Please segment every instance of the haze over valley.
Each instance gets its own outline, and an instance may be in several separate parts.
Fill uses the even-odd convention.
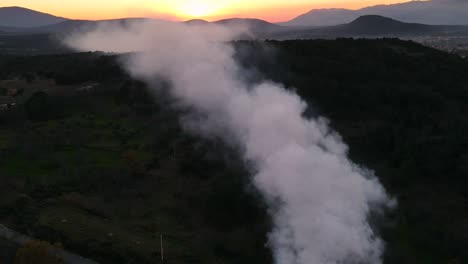
[[[384,6],[375,6],[354,11],[333,9],[334,10],[313,10],[290,21],[277,24],[258,19],[234,18],[228,18],[212,22],[196,19],[181,22],[167,21],[167,23],[186,23],[190,25],[207,25],[211,24],[224,25],[230,27],[241,27],[250,32],[243,39],[254,38],[283,40],[290,39],[311,39],[349,37],[364,37],[368,38],[387,37],[396,37],[413,40],[433,47],[463,55],[467,54],[468,44],[468,21],[464,21],[465,16],[448,16],[451,20],[440,21],[442,14],[438,10],[439,20],[429,20],[425,9],[430,5],[437,5],[441,0],[433,2],[414,2]],[[42,13],[19,7],[0,8],[0,36],[3,40],[0,49],[9,49],[9,52],[15,52],[15,48],[7,47],[12,43],[22,42],[26,35],[33,35],[38,37],[38,46],[29,49],[41,53],[40,45],[46,40],[52,42],[46,46],[51,46],[63,48],[58,41],[71,32],[91,30],[101,25],[124,25],[142,21],[153,21],[157,23],[165,20],[145,18],[127,18],[96,21],[68,19]],[[449,7],[464,10],[466,4],[453,1]],[[406,10],[407,6],[411,7],[411,13]],[[55,50],[48,48],[47,53]],[[418,12],[426,14],[426,16],[421,16]],[[398,13],[405,13],[404,17]],[[36,35],[49,35],[40,37]]]

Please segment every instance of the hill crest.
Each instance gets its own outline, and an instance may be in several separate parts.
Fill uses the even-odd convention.
[[[68,20],[68,19],[37,11],[17,6],[13,6],[9,7],[0,7],[0,26],[5,27],[14,27],[18,28],[25,27],[37,27],[49,25],[59,23]]]
[[[411,23],[419,23],[431,25],[468,25],[468,1],[460,0],[433,0],[431,1],[410,1],[394,4],[369,6],[361,9],[355,10],[339,8],[321,9],[314,9],[302,14],[291,20],[280,24],[291,26],[329,26],[348,23],[361,16],[374,14],[395,19],[401,21]]]

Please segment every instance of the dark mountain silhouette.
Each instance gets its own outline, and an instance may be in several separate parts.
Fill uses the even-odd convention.
[[[398,35],[411,34],[424,34],[437,33],[446,28],[445,26],[434,26],[422,24],[412,23],[406,23],[389,18],[381,16],[375,15],[368,15],[360,17],[348,24],[332,27],[332,31],[338,32],[342,31],[343,33],[352,34],[377,35],[381,35],[394,34]]]
[[[213,22],[198,19],[182,22],[191,25],[204,25],[215,24],[248,29],[250,33],[244,35],[240,38],[248,38],[293,39],[300,38],[305,39],[309,38],[330,37],[353,37],[357,36],[366,37],[389,37],[412,36],[453,35],[468,35],[468,26],[439,26],[415,23],[406,23],[390,18],[377,15],[367,15],[356,18],[353,22],[330,26],[315,27],[307,26],[282,26],[258,19],[238,18],[225,19]],[[153,19],[141,18],[131,18],[93,21],[87,20],[69,20],[48,15],[26,9],[18,8],[0,8],[0,11],[11,10],[20,10],[23,16],[32,16],[29,18],[24,18],[25,21],[33,21],[39,16],[47,16],[49,22],[58,21],[60,22],[50,24],[42,25],[38,22],[33,26],[28,27],[12,26],[2,26],[0,23],[0,35],[11,35],[40,34],[44,33],[51,34],[66,34],[71,32],[92,30],[98,26],[107,25],[114,26],[116,25],[125,27],[135,22],[150,21],[168,23],[178,23]],[[348,18],[353,14],[344,9],[321,10],[323,18],[332,13],[340,13],[342,19]],[[0,17],[0,21],[5,20],[4,17]],[[48,20],[44,18],[43,23]],[[27,22],[23,22],[23,26]]]
[[[292,26],[328,26],[347,23],[361,16],[373,14],[384,16],[410,23],[419,23],[435,25],[468,25],[468,1],[460,0],[433,0],[431,1],[412,1],[398,4],[386,5],[379,5],[363,8],[358,10],[340,9],[314,9],[291,20],[281,24]]]
[[[262,20],[258,19],[232,18],[230,18],[232,19],[225,19],[214,22],[213,23],[229,26],[242,26],[246,27],[252,31],[255,32],[265,32],[277,30],[281,29],[282,27],[278,25]]]
[[[2,7],[0,10],[0,26],[5,27],[35,27],[49,25],[65,21],[68,19],[59,17],[44,13],[20,7]]]
[[[0,34],[6,34],[14,32],[20,32],[25,30],[25,28],[8,27],[0,26]]]
[[[393,37],[416,36],[449,35],[453,35],[457,34],[464,35],[468,35],[468,26],[439,26],[414,23],[407,23],[381,16],[375,15],[365,15],[367,16],[362,16],[349,23],[340,25],[324,27],[291,30],[287,32],[282,32],[278,34],[275,34],[271,37],[282,39],[290,39],[299,38],[303,39],[325,37]]]
[[[287,22],[278,24],[289,26],[328,26],[348,23],[359,17],[354,10],[342,9],[336,8],[331,9],[316,9],[312,10],[293,19]]]
[[[68,20],[54,24],[44,26],[23,28],[4,27],[0,27],[0,30],[4,31],[3,35],[4,34],[10,34],[8,35],[17,34],[34,34],[45,33],[58,34],[74,32],[79,31],[85,31],[94,29],[98,26],[105,25],[112,25],[127,26],[134,22],[143,21],[148,20],[144,18],[127,18],[125,19],[101,20],[97,21],[83,20]]]
[[[91,30],[98,26],[105,25],[109,25],[127,26],[131,23],[136,22],[142,22],[148,19],[142,18],[126,18],[124,19],[100,20],[99,21],[81,20],[70,20],[51,25],[41,27],[33,28],[29,29],[34,32],[51,33],[67,33],[75,31]]]
[[[102,20],[95,21],[85,20],[67,20],[57,23],[43,26],[23,28],[15,27],[0,27],[0,30],[5,32],[0,34],[26,34],[49,33],[55,33],[57,34],[91,30],[98,26],[105,25],[110,25],[127,26],[134,22],[149,21],[169,23],[175,23],[173,22],[155,19],[139,18],[124,18],[126,19]],[[262,20],[256,19],[248,19],[235,18],[231,19],[226,19],[213,22],[209,22],[201,19],[196,19],[182,22],[189,25],[202,25],[217,24],[232,27],[245,28],[255,35],[257,35],[280,30],[284,28],[284,27]]]
[[[185,21],[184,23],[191,25],[205,25],[211,23],[205,20],[199,19],[193,19],[191,20]]]

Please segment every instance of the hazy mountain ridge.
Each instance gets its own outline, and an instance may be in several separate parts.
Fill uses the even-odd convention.
[[[291,20],[283,23],[278,23],[286,26],[328,26],[342,24],[347,23],[357,18],[355,11],[346,9],[338,8],[334,8],[330,9],[314,9]]]
[[[448,0],[435,0],[431,1],[414,1],[397,4],[387,5],[379,5],[367,7],[358,10],[342,9],[314,9],[287,22],[280,24],[292,26],[328,26],[347,23],[363,15],[379,15],[388,17],[406,22],[419,23],[437,25],[468,25],[468,2],[464,1]]]
[[[135,22],[139,22],[147,20],[158,21],[161,20],[142,18],[125,18],[123,19],[99,20],[98,21],[86,20],[68,20],[64,21],[54,24],[44,26],[23,28],[7,27],[0,27],[0,31],[4,31],[4,34],[41,34],[45,33],[50,34],[57,34],[74,32],[79,31],[84,31],[93,29],[98,26],[121,26],[125,27]]]
[[[75,32],[84,32],[89,31],[101,26],[107,27],[109,26],[122,27],[124,28],[136,22],[148,21],[149,22],[154,22],[156,27],[160,23],[184,23],[190,26],[213,25],[222,25],[234,28],[239,28],[247,30],[250,34],[243,35],[243,38],[261,37],[265,35],[277,32],[290,30],[290,27],[285,27],[270,23],[266,21],[255,19],[227,19],[213,22],[209,22],[202,20],[191,20],[183,22],[174,22],[154,19],[138,18],[129,18],[125,19],[105,20],[96,21],[82,20],[70,20],[46,26],[26,28],[0,27],[0,35],[21,35],[44,34],[54,34],[58,35],[69,34]]]
[[[349,37],[405,37],[428,36],[461,35],[468,35],[468,26],[444,26],[430,25],[415,23],[407,23],[381,16],[375,15],[367,15],[359,17],[350,23],[332,26],[328,26],[312,28],[305,28],[273,33],[270,37],[274,39],[307,39],[326,38]]]
[[[366,38],[392,37],[409,39],[428,38],[468,38],[468,26],[437,26],[414,23],[407,23],[380,16],[370,15],[361,17],[349,23],[334,26],[320,27],[300,27],[276,26],[265,22],[254,20],[235,20],[212,22],[242,27],[246,24],[250,29],[250,33],[241,35],[238,39],[268,39],[281,40],[304,39],[333,39],[343,37]],[[112,25],[124,28],[131,23],[143,19],[120,19],[122,20],[100,21],[68,21],[44,27],[26,29],[0,28],[0,51],[16,54],[22,54],[61,53],[67,50],[60,41],[64,36],[72,32],[89,31],[100,25]],[[193,20],[184,22],[190,26],[204,25],[214,25],[210,22],[199,20]],[[437,47],[446,50],[453,50],[447,46]],[[165,23],[176,23],[174,22],[161,22]]]
[[[239,37],[243,39],[257,38],[264,39],[298,39],[321,38],[352,37],[403,37],[414,36],[459,35],[468,36],[468,26],[432,25],[417,23],[407,23],[394,19],[378,15],[369,15],[359,16],[355,19],[350,19],[356,14],[346,9],[327,9],[312,12],[320,16],[314,16],[313,19],[318,19],[325,23],[331,23],[334,18],[332,14],[339,14],[340,19],[335,21],[342,22],[329,26],[321,26],[317,27],[309,26],[291,26],[274,24],[260,19],[236,18],[232,18],[209,22],[201,19],[197,19],[181,22],[190,25],[208,25],[215,24],[238,28],[246,28],[252,33]],[[44,34],[57,34],[59,35],[92,30],[96,27],[101,26],[116,26],[124,28],[136,22],[148,21],[152,21],[156,23],[181,23],[177,22],[146,18],[126,18],[122,19],[102,20],[95,21],[87,20],[65,20],[49,25],[30,27],[8,27],[0,26],[0,35],[21,35]],[[410,5],[415,6],[421,6],[420,2],[411,2],[411,3],[392,5],[393,7]],[[389,8],[389,6],[377,6],[372,9],[381,8]],[[305,19],[310,15],[304,14],[301,19]]]
[[[0,7],[0,26],[3,27],[21,28],[24,27],[36,27],[49,25],[59,23],[67,20],[66,18],[60,17],[28,9],[20,7]]]
[[[231,19],[227,19],[219,20],[212,23],[229,26],[245,26],[249,28],[250,30],[255,31],[271,31],[278,30],[282,28],[283,27],[266,21],[264,20],[257,19],[241,18],[229,18]]]

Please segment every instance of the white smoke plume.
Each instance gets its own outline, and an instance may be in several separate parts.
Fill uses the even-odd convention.
[[[171,94],[183,104],[206,117],[198,125],[206,131],[225,135],[227,141],[235,141],[243,151],[245,159],[253,165],[253,182],[269,204],[274,227],[269,236],[269,242],[276,264],[330,264],[353,263],[380,263],[384,244],[374,233],[367,221],[371,208],[392,204],[379,182],[371,173],[358,167],[347,158],[347,147],[338,135],[329,129],[324,119],[309,119],[305,117],[306,103],[293,92],[285,90],[281,85],[270,82],[252,86],[243,82],[238,76],[240,70],[233,58],[234,51],[228,42],[243,32],[218,26],[192,26],[175,23],[140,22],[126,27],[104,26],[90,32],[72,36],[66,40],[69,46],[82,51],[133,52],[124,66],[134,77],[145,81],[151,86],[155,79],[162,77],[171,82]]]

